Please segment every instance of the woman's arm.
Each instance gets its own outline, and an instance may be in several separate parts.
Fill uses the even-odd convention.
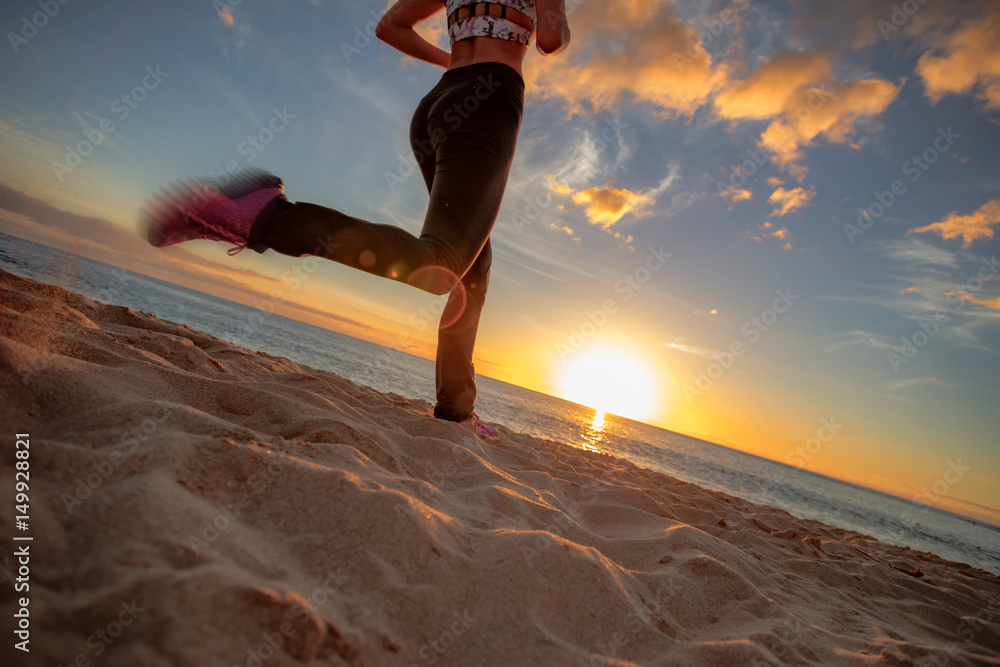
[[[536,44],[537,50],[544,55],[552,56],[564,51],[570,41],[570,31],[565,10],[565,0],[536,0],[537,27]]]
[[[422,22],[441,11],[444,7],[443,0],[397,0],[377,24],[376,34],[378,38],[402,52],[417,59],[447,68],[450,63],[450,54],[428,42],[414,30],[414,26]]]

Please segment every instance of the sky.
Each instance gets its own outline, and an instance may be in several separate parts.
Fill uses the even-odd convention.
[[[1000,281],[996,232],[1000,219],[1000,2],[769,1],[569,0],[572,45],[554,59],[530,52],[525,62],[526,107],[506,195],[493,234],[494,263],[474,360],[478,373],[1000,525]],[[313,202],[419,234],[428,197],[407,146],[410,114],[443,71],[403,56],[372,36],[386,2],[180,0],[170,3],[13,0],[0,8],[5,43],[0,49],[0,231],[251,305],[272,304],[279,313],[431,359],[442,298],[328,262],[245,252],[230,258],[226,245],[203,241],[154,250],[135,231],[141,202],[175,179],[253,166],[282,176],[289,200]],[[427,38],[446,47],[442,13],[420,29]]]

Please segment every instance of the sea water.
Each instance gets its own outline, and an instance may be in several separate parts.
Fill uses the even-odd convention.
[[[590,408],[489,378],[479,376],[477,411],[485,421],[504,423],[510,429],[580,447],[602,451],[698,485],[874,537],[882,541],[924,551],[1000,574],[1000,527],[636,421],[596,412]],[[331,371],[357,383],[412,398],[434,401],[434,369],[433,362],[274,314],[261,318],[255,309],[166,282],[0,233],[0,268],[22,276],[70,289],[94,300],[152,313],[163,319],[184,324],[252,350],[259,350],[319,369]]]

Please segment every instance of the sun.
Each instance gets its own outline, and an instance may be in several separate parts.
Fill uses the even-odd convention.
[[[614,349],[604,349],[591,352],[571,360],[561,379],[563,398],[602,411],[637,420],[647,419],[653,411],[656,398],[651,374],[647,367],[625,353]]]

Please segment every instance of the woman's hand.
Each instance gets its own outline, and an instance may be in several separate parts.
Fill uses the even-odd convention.
[[[420,60],[446,68],[450,65],[450,54],[428,42],[414,30],[414,26],[439,13],[444,7],[442,0],[398,0],[389,9],[376,26],[376,37],[405,54]]]
[[[536,49],[545,56],[553,56],[565,50],[569,43],[571,36],[565,9],[565,0],[536,0],[537,31],[536,38]]]

